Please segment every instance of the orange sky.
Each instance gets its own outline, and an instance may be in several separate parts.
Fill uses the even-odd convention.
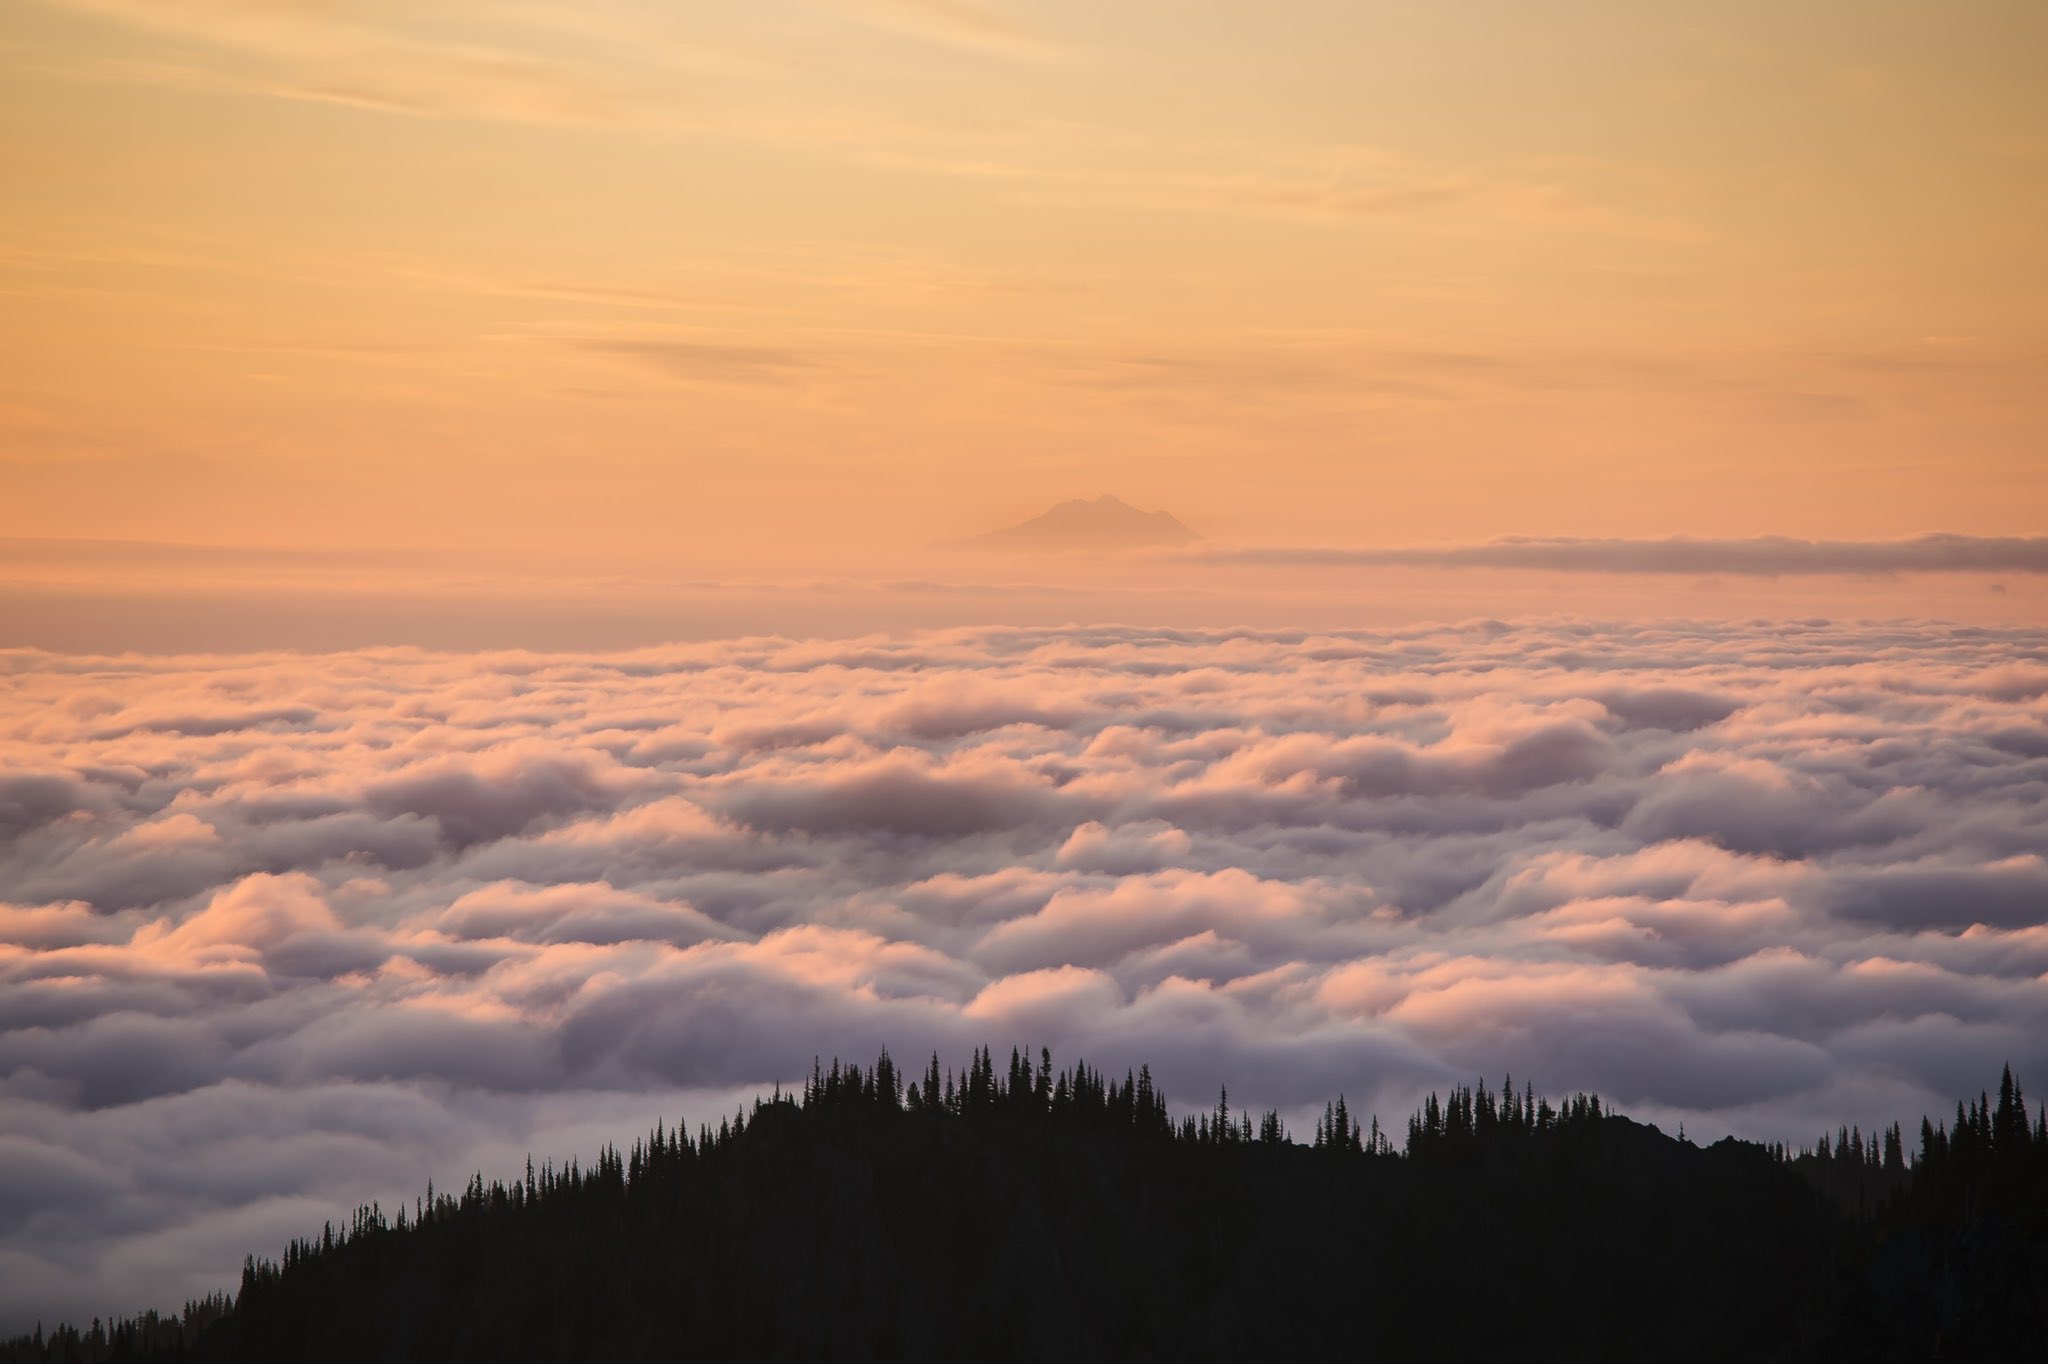
[[[278,546],[494,546],[534,568],[610,555],[771,571],[971,532],[1107,489],[1236,543],[1413,544],[1505,536],[2034,534],[2048,522],[2048,178],[2048,11],[2035,0],[1593,3],[1132,0],[595,0],[572,7],[476,0],[16,0],[0,18],[0,534]]]

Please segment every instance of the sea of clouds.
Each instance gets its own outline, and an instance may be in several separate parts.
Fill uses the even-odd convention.
[[[1552,621],[1340,634],[1099,628],[975,630],[830,644],[751,640],[608,655],[438,654],[410,650],[167,658],[0,652],[0,1326],[162,1305],[232,1283],[240,1262],[361,1203],[593,1149],[663,1119],[714,1120],[747,1092],[808,1073],[813,1055],[961,1061],[976,1043],[1040,1045],[1117,1070],[1148,1060],[1178,1106],[1232,1100],[1301,1117],[1339,1091],[1397,1126],[1421,1091],[1511,1072],[1550,1092],[1587,1088],[1690,1135],[1802,1139],[1842,1121],[1916,1120],[2014,1069],[2048,1090],[2048,631],[1828,623],[1615,625]]]

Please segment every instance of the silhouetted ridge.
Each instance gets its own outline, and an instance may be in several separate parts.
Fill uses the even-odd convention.
[[[1179,547],[1202,538],[1167,511],[1142,511],[1109,494],[1090,500],[1074,499],[1062,502],[1043,513],[1018,524],[955,542],[958,548],[1020,552],[1096,552]]]
[[[1120,1076],[1014,1050],[1004,1066],[984,1047],[961,1072],[930,1063],[906,1078],[885,1051],[874,1065],[818,1064],[798,1095],[775,1094],[692,1134],[659,1123],[625,1152],[607,1144],[590,1166],[546,1162],[505,1184],[474,1175],[458,1195],[433,1189],[393,1215],[373,1205],[244,1269],[236,1297],[0,1343],[0,1361],[668,1359],[712,1350],[787,1359],[1236,1359],[1245,1357],[1906,1360],[2040,1357],[2048,1329],[2048,1110],[2030,1120],[2017,1082],[1958,1106],[1954,1124],[1923,1122],[1915,1152],[1897,1124],[1869,1136],[1850,1126],[1802,1151],[1725,1139],[1705,1149],[1621,1117],[1585,1093],[1555,1103],[1509,1081],[1432,1094],[1409,1120],[1402,1147],[1337,1097],[1317,1120],[1312,1145],[1294,1143],[1276,1111],[1255,1118],[1220,1093],[1213,1108],[1172,1118],[1147,1066]]]

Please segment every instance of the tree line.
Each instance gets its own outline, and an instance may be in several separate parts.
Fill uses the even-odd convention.
[[[1223,1340],[1321,1342],[1320,1305],[1373,1282],[1385,1341],[1399,1344],[1425,1305],[1448,1300],[1445,1276],[1524,1237],[1628,1284],[1646,1260],[1693,1283],[1719,1283],[1751,1304],[1741,1344],[1762,1359],[1781,1347],[1824,1359],[1831,1342],[1884,1359],[1903,1343],[1972,1345],[2038,1330],[2048,1282],[2048,1108],[2033,1115],[2008,1067],[1996,1093],[1959,1103],[1953,1120],[1923,1120],[1910,1148],[1898,1123],[1869,1133],[1849,1125],[1802,1148],[1725,1140],[1706,1150],[1631,1122],[1590,1093],[1552,1100],[1510,1079],[1430,1094],[1409,1118],[1401,1144],[1339,1096],[1325,1105],[1308,1143],[1295,1142],[1277,1110],[1236,1111],[1222,1089],[1213,1107],[1173,1117],[1148,1065],[1115,1075],[1013,1047],[1005,1064],[983,1046],[957,1071],[933,1056],[910,1076],[884,1051],[872,1065],[818,1061],[797,1092],[776,1091],[694,1132],[659,1122],[624,1149],[607,1143],[591,1162],[532,1163],[510,1180],[474,1173],[458,1193],[430,1185],[410,1206],[366,1205],[270,1258],[248,1257],[237,1288],[164,1312],[35,1332],[0,1343],[0,1364],[175,1359],[540,1357],[600,1346],[614,1358],[667,1357],[674,1347],[777,1338],[787,1352],[830,1358],[952,1358],[954,1322],[1015,1319],[1010,1346],[969,1351],[991,1357],[1122,1357],[1121,1347],[1200,1358]],[[1617,1298],[1545,1270],[1506,1296],[1547,1291],[1589,1319],[1582,1356],[1619,1358],[1658,1330],[1657,1278]],[[1074,1270],[1092,1256],[1151,1310],[1105,1299]],[[836,1308],[847,1334],[813,1335],[802,1314]],[[1770,1256],[1808,1256],[1827,1273],[1777,1274]],[[1032,1303],[1062,1302],[1066,1321],[1048,1323]],[[1178,1336],[1174,1313],[1209,1325]],[[1262,1337],[1244,1320],[1273,1312]],[[1005,1275],[1027,1284],[1019,1304]]]

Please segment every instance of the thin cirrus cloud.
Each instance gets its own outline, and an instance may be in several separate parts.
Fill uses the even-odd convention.
[[[758,48],[687,16],[611,4],[578,16],[440,0],[411,6],[310,3],[261,7],[224,0],[41,0],[48,7],[172,46],[131,52],[45,57],[35,69],[94,81],[339,104],[383,113],[561,125],[703,127],[705,111],[693,97],[678,94],[679,82],[780,75],[790,56]],[[949,47],[1015,57],[1047,57],[1061,49],[989,7],[962,0],[822,0],[785,6],[784,23],[803,29],[806,16]]]
[[[828,0],[828,7],[866,24],[943,44],[1016,57],[1045,57],[1058,54],[1062,49],[992,7],[969,0]]]
[[[1149,1060],[1181,1105],[1231,1093],[1301,1118],[1337,1091],[1393,1120],[1428,1089],[1510,1070],[1550,1089],[1590,1087],[1656,1120],[1770,1138],[1935,1111],[2009,1061],[2025,1076],[2048,1065],[2048,869],[2039,844],[2048,774],[2048,634],[1921,624],[1625,625],[1561,621],[1370,631],[983,628],[833,644],[757,639],[609,654],[358,652],[175,657],[0,654],[0,1327],[186,1298],[231,1283],[238,1262],[358,1203],[623,1138],[657,1116],[713,1119],[746,1093],[805,1073],[814,1057],[1033,1043],[1118,1069]]]
[[[697,342],[652,338],[594,340],[582,343],[584,348],[600,354],[619,357],[654,370],[667,377],[688,383],[788,384],[827,368],[822,361],[784,348]]]
[[[471,6],[442,4],[412,8],[315,3],[286,6],[254,6],[213,0],[169,0],[161,4],[139,4],[126,0],[47,0],[51,7],[179,44],[170,50],[58,60],[54,70],[98,81],[218,91],[347,105],[396,114],[473,116],[517,122],[603,124],[645,119],[649,85],[621,79],[617,67],[555,54],[562,44],[532,26],[495,23]],[[452,27],[468,30],[459,39],[442,36]]]
[[[1622,539],[1551,537],[1511,537],[1482,544],[1408,548],[1226,547],[1191,551],[1185,556],[1199,562],[1248,566],[1474,568],[1622,574],[1849,575],[1921,573],[2048,573],[2048,537],[1932,534],[1909,539],[1868,541],[1799,539],[1790,537]]]

